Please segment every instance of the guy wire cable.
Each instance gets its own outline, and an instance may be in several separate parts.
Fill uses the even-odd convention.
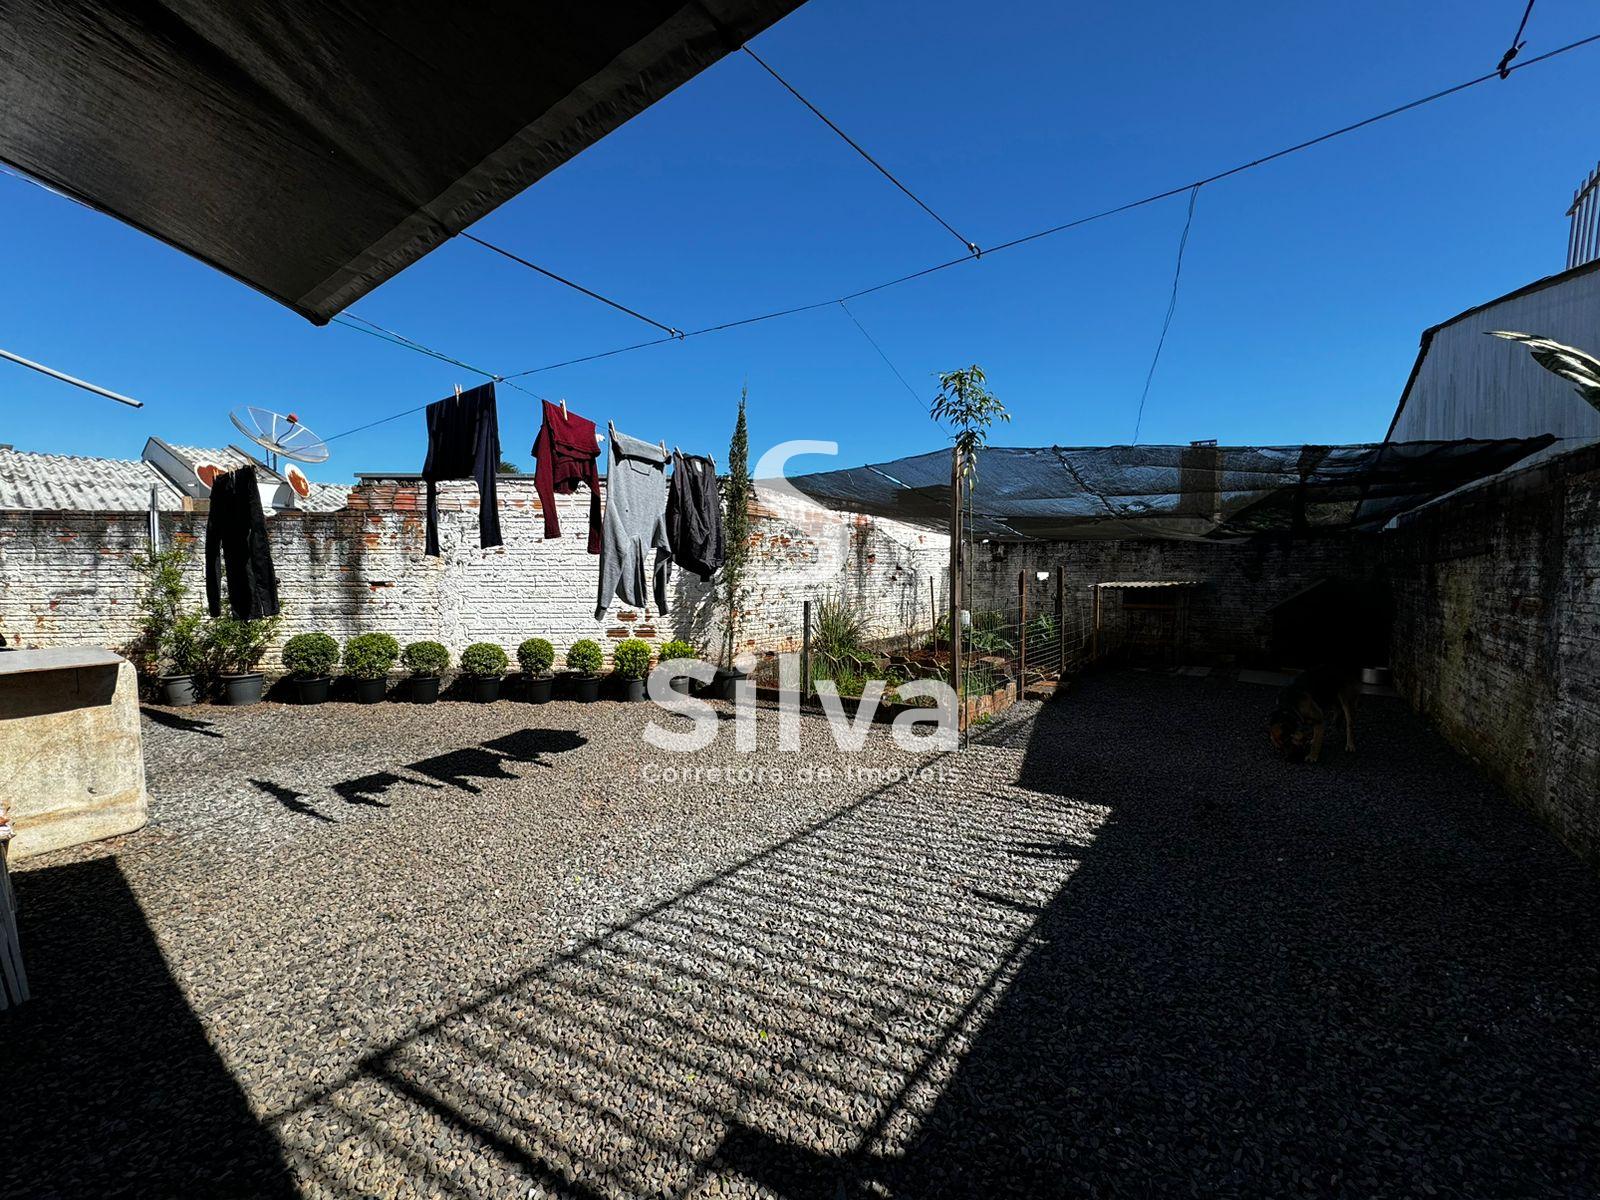
[[[740,48],[840,138],[961,243],[974,258],[981,254],[980,247],[959,232],[822,112],[746,44]]]
[[[663,331],[671,337],[682,337],[681,332],[674,327],[663,324],[635,310],[536,264],[505,248],[463,230],[457,235],[506,258],[535,272]]]
[[[1152,204],[1201,186],[1238,175],[1499,78],[1499,71],[1493,71],[1219,172],[1076,219],[1030,233],[983,250],[984,257]],[[676,338],[664,338],[617,348],[512,373],[506,378],[513,379],[666,343],[818,309],[843,300],[848,301],[904,284],[978,259],[978,255],[970,253],[844,295],[685,332]],[[1508,74],[1524,70],[1600,41],[1599,32],[1509,67]]]
[[[1154,376],[1177,306],[1184,255],[1192,226],[1197,199],[1202,185],[1196,184],[1190,191],[1186,218],[1178,247],[1169,303],[1140,398],[1132,444],[1138,444],[1143,414]]]

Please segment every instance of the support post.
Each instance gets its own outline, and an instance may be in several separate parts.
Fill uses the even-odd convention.
[[[800,689],[802,702],[811,694],[811,656],[812,602],[808,599],[803,602]]]
[[[1065,571],[1064,566],[1058,566],[1055,573],[1055,617],[1058,640],[1058,660],[1057,677],[1059,681],[1066,678],[1068,661],[1065,628],[1064,583]]]
[[[1103,590],[1097,585],[1092,588],[1092,621],[1091,662],[1097,662],[1099,658],[1099,640],[1101,621],[1101,602]]]
[[[965,702],[962,690],[961,637],[961,558],[962,458],[960,447],[952,448],[950,564],[950,647],[951,661],[950,682],[955,691],[958,709],[958,727],[965,728]]]
[[[1028,623],[1027,610],[1027,570],[1019,570],[1018,575],[1019,613],[1019,656],[1018,679],[1018,700],[1024,699],[1026,690],[1027,658],[1027,648],[1026,644]]]

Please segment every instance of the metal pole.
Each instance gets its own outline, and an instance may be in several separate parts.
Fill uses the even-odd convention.
[[[808,598],[803,605],[803,616],[801,662],[801,698],[809,697],[811,690],[811,621],[812,603]]]
[[[1092,621],[1091,662],[1097,662],[1099,658],[1099,640],[1101,621],[1101,601],[1102,589],[1097,585],[1092,588]]]
[[[1019,612],[1019,639],[1018,700],[1023,699],[1026,689],[1027,660],[1026,649],[1027,627],[1027,591],[1026,587],[1027,571],[1022,569],[1018,574]]]
[[[0,348],[0,357],[61,381],[101,396],[135,408],[144,407],[142,402],[87,382]]]
[[[962,689],[960,617],[961,609],[961,550],[962,458],[960,449],[958,445],[952,449],[950,579],[950,622],[951,684],[956,693],[958,727],[965,728],[965,705]]]
[[[1058,679],[1065,679],[1067,665],[1067,643],[1065,631],[1064,592],[1064,567],[1058,566],[1055,573],[1055,613],[1058,641]]]

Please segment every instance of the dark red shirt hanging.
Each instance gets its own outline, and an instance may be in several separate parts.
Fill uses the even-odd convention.
[[[556,493],[570,494],[581,484],[587,485],[591,494],[588,546],[589,554],[600,554],[602,544],[602,523],[599,493],[598,452],[595,423],[564,410],[560,406],[543,401],[543,422],[531,451],[536,459],[534,475],[544,517],[545,538],[559,538],[561,534],[555,502]]]

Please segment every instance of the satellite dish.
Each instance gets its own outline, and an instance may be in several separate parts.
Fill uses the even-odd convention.
[[[294,465],[288,465],[284,472],[287,482],[296,495],[302,499],[307,499],[311,491],[311,484],[304,472]]]
[[[325,443],[300,422],[295,414],[282,415],[272,411],[252,406],[241,406],[230,413],[230,420],[244,435],[268,451],[272,458],[269,464],[276,470],[276,456],[306,463],[319,463],[328,460],[330,453]]]
[[[225,473],[225,469],[211,462],[200,462],[195,465],[194,474],[199,482],[208,489],[212,488],[217,477]]]

